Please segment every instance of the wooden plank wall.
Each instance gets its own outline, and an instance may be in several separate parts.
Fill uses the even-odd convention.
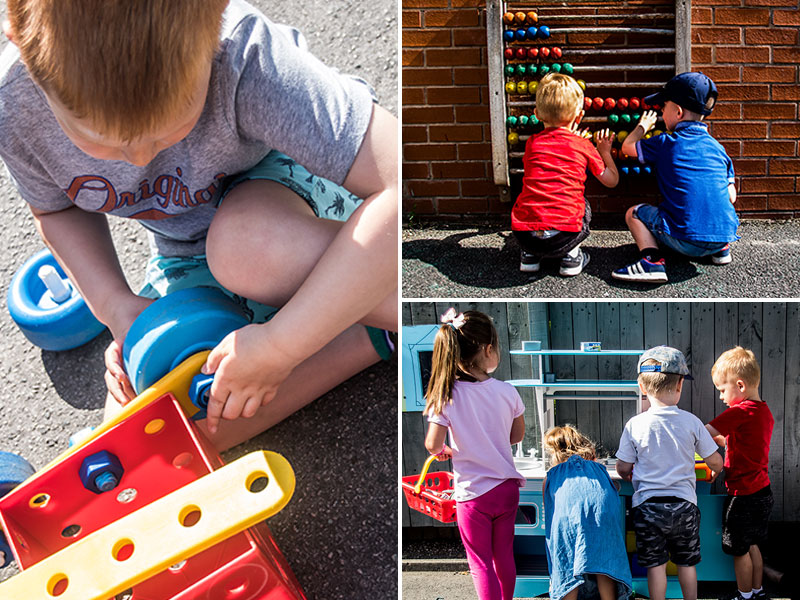
[[[545,348],[562,349],[578,347],[581,341],[601,341],[605,349],[636,349],[666,344],[684,351],[694,378],[685,385],[679,406],[708,422],[725,409],[710,378],[711,367],[720,353],[738,344],[751,349],[758,359],[762,370],[761,396],[769,405],[776,422],[770,449],[770,474],[775,501],[772,519],[776,521],[800,520],[800,303],[660,302],[500,302],[496,303],[456,303],[456,310],[479,309],[494,317],[501,343],[501,364],[494,376],[500,379],[536,377],[531,359],[509,356],[508,349],[519,349],[524,339],[541,339]],[[604,452],[614,454],[624,424],[635,412],[635,401],[608,402],[563,401],[558,403],[556,417],[560,424],[571,423],[598,442]],[[553,357],[549,366],[559,378],[635,379],[636,361],[635,357]],[[418,473],[426,455],[422,442],[427,425],[420,413],[404,413],[403,418],[403,474]],[[434,324],[451,303],[408,303],[403,305],[403,325]],[[532,394],[525,390],[522,397],[526,404],[527,448],[540,437]],[[432,525],[433,521],[408,509],[404,502],[403,526]],[[714,491],[724,492],[721,481]],[[442,463],[441,470],[450,469],[449,465]]]

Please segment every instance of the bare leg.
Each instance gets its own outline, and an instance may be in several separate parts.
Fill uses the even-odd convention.
[[[634,211],[636,207],[629,207],[625,215],[625,220],[630,231],[639,250],[646,248],[657,248],[658,244],[656,239],[642,221],[634,216]]]
[[[563,596],[562,600],[575,600],[577,599],[579,587],[576,587],[564,596]]]
[[[666,563],[655,567],[649,567],[647,570],[647,574],[649,594],[651,600],[665,600],[667,584]]]
[[[752,544],[749,550],[749,554],[752,564],[752,588],[755,589],[761,588],[763,584],[763,574],[764,566],[763,559],[758,546]]]
[[[248,439],[269,428],[380,359],[379,358],[363,326],[355,325],[346,330],[321,350],[299,365],[282,384],[273,400],[267,406],[262,406],[252,418],[242,418],[231,421],[222,420],[215,435],[209,435],[204,420],[196,421],[197,426],[212,442],[219,451],[223,451]],[[123,408],[109,394],[107,397],[104,418],[108,419]]]
[[[214,277],[226,288],[250,299],[273,306],[283,306],[304,282],[341,228],[343,223],[316,217],[306,202],[292,191],[277,182],[260,180],[251,180],[236,186],[224,200],[212,221],[206,244],[208,263]],[[362,319],[361,324],[397,331],[397,289],[387,290],[384,297],[375,299],[375,307]]]
[[[734,556],[734,567],[737,585],[738,589],[742,592],[746,593],[752,591],[753,573],[753,562],[749,553],[741,556]]]
[[[697,600],[697,581],[696,568],[693,566],[678,566],[678,577],[684,600]]]
[[[601,600],[615,600],[617,596],[617,586],[615,581],[606,575],[598,574],[596,576],[599,593]]]

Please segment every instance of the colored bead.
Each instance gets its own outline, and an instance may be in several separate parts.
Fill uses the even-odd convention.
[[[570,63],[564,63],[562,66],[562,72],[570,75],[574,73],[574,68],[572,64]]]

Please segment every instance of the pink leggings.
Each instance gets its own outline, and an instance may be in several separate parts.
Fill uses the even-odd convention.
[[[471,573],[479,600],[512,600],[516,577],[516,572],[513,549],[514,523],[519,501],[519,486],[517,480],[507,480],[488,492],[470,501],[458,502],[456,506],[459,531],[466,550]]]

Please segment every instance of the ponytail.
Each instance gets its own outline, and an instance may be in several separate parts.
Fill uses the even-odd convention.
[[[423,415],[440,415],[446,402],[452,404],[452,391],[454,383],[460,373],[467,374],[475,358],[483,346],[493,346],[497,348],[498,336],[490,317],[478,311],[468,311],[458,316],[452,308],[442,316],[443,324],[436,333],[433,350],[431,376],[426,390],[426,405]]]

